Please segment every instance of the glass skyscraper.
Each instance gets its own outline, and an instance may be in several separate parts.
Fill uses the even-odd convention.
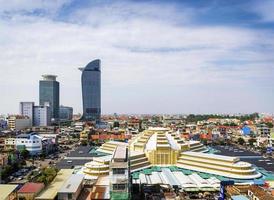
[[[82,89],[83,109],[83,120],[98,121],[100,120],[101,110],[101,61],[98,59],[91,62],[84,68],[79,68],[82,72],[81,80],[82,84]]]
[[[58,119],[59,119],[59,83],[60,82],[56,81],[57,76],[53,75],[43,75],[43,80],[40,80],[39,85],[39,102],[41,106],[45,105],[45,103],[49,103],[51,114],[51,118]]]

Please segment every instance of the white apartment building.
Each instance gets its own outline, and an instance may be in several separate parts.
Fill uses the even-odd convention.
[[[50,107],[46,105],[42,106],[34,106],[34,126],[49,126],[51,123],[51,114]]]
[[[261,124],[262,125],[257,125],[257,136],[265,137],[269,137],[270,133],[270,129],[271,128],[267,127],[267,125]]]
[[[42,137],[41,137],[34,133],[31,133],[27,134],[21,134],[17,136],[15,141],[16,145],[16,149],[19,150],[25,149],[28,150],[31,155],[35,155],[43,153],[42,152]]]

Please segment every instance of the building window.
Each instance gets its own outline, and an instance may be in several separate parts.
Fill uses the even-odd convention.
[[[125,169],[123,168],[114,168],[113,170],[113,174],[125,174]]]
[[[72,198],[72,193],[68,193],[68,199],[71,200]]]
[[[125,190],[126,188],[126,184],[113,184],[113,190]]]

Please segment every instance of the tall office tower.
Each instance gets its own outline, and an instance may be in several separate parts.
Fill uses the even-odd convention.
[[[43,80],[40,80],[39,85],[39,103],[41,106],[45,104],[47,102],[49,103],[51,111],[51,118],[58,119],[59,119],[59,83],[60,82],[56,81],[57,76],[53,75],[43,75]]]
[[[98,121],[100,120],[101,110],[101,68],[100,70],[101,65],[101,61],[98,59],[91,62],[84,68],[79,68],[82,72],[81,83],[82,81],[82,88],[83,110],[83,119],[89,121]]]
[[[28,116],[31,121],[31,125],[33,126],[34,114],[34,102],[20,102],[19,114],[23,116]]]

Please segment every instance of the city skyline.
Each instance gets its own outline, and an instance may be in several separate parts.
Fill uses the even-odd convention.
[[[273,1],[247,1],[243,2],[235,1],[206,1],[151,1],[83,1],[79,2],[62,0],[55,3],[48,1],[37,0],[35,4],[30,4],[27,0],[16,4],[12,1],[1,2],[0,15],[0,22],[3,27],[0,31],[1,66],[0,71],[1,76],[0,83],[2,87],[0,114],[13,114],[18,113],[18,102],[24,100],[39,103],[39,81],[42,74],[56,74],[60,83],[60,103],[74,108],[75,113],[82,113],[81,73],[75,69],[97,58],[101,59],[104,69],[102,73],[102,113],[213,113],[246,113],[259,112],[274,113],[274,93],[273,86],[274,62],[273,58],[274,44],[274,16],[272,11],[274,7]]]

